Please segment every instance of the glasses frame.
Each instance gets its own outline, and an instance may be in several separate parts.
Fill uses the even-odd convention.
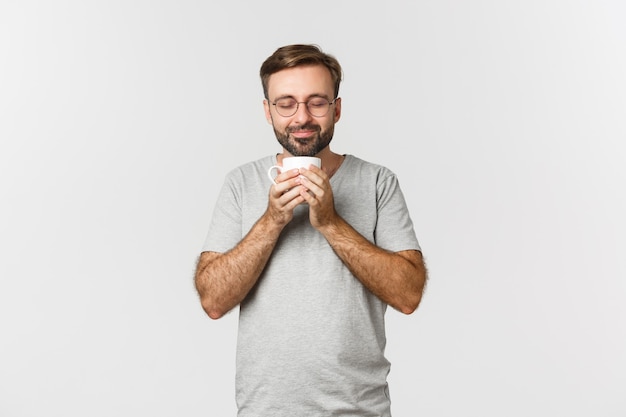
[[[287,117],[292,117],[298,112],[300,104],[305,104],[305,108],[308,114],[314,117],[319,118],[327,116],[329,112],[332,105],[335,104],[339,97],[337,97],[330,101],[325,97],[319,96],[314,96],[305,101],[300,102],[296,101],[291,97],[282,97],[273,102],[268,100],[270,104],[274,106],[276,113],[282,117],[289,118]],[[290,115],[286,116],[282,114],[278,111],[277,105],[277,101],[283,99],[293,99],[296,104],[295,111]],[[328,101],[328,105],[325,113],[319,116],[315,115],[310,111],[308,103],[312,100],[317,99],[321,99]]]

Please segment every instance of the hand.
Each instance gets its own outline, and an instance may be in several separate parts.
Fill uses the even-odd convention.
[[[266,212],[273,221],[283,226],[290,222],[293,217],[293,211],[297,206],[305,201],[301,194],[303,188],[299,183],[299,173],[298,168],[280,173],[275,179],[275,184],[271,186],[269,193],[269,198],[268,207]]]
[[[300,169],[301,176],[295,179],[296,183],[301,185],[300,191],[300,195],[310,206],[309,214],[311,224],[318,229],[333,223],[337,216],[334,205],[334,201],[333,194],[328,175],[318,167],[311,165],[309,169]]]

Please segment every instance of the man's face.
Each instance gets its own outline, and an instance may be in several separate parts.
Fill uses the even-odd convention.
[[[285,69],[271,75],[268,84],[268,94],[269,100],[264,100],[265,116],[272,125],[278,141],[287,152],[294,156],[314,156],[329,145],[334,133],[334,124],[339,120],[341,112],[341,100],[337,99],[330,107],[327,114],[321,117],[312,116],[307,109],[305,102],[312,98],[319,97],[326,98],[330,103],[334,98],[334,87],[329,70],[321,65],[312,65]],[[292,98],[300,103],[295,114],[289,117],[281,116],[272,103],[281,98]]]

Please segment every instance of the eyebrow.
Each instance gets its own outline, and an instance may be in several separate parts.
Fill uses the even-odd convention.
[[[307,101],[311,99],[312,98],[320,97],[329,100],[327,101],[331,101],[330,97],[328,95],[324,94],[315,93],[308,96],[305,101]],[[295,100],[295,96],[286,94],[277,97],[273,100],[274,102],[278,100],[287,98],[291,98]]]

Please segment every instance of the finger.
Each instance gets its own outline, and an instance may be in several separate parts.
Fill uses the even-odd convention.
[[[302,185],[304,187],[313,193],[317,197],[323,196],[324,184],[323,180],[318,176],[310,172],[306,172],[303,176],[299,178],[299,181]]]
[[[293,186],[293,187],[283,193],[278,199],[279,202],[281,206],[287,206],[291,201],[299,196],[301,191],[304,188],[301,186]]]
[[[299,177],[294,177],[275,184],[271,186],[270,191],[270,196],[277,199],[279,198],[290,190],[299,185]]]
[[[279,174],[274,179],[275,184],[279,184],[293,178],[295,178],[299,175],[299,171],[296,167],[296,169],[289,170]]]
[[[311,165],[308,170],[310,172],[314,174],[320,178],[324,181],[328,179],[328,177],[326,173],[320,168],[314,165]]]
[[[318,204],[318,200],[317,200],[315,195],[307,189],[303,187],[302,187],[299,192],[299,196],[311,206]]]
[[[305,200],[301,194],[302,193],[298,192],[295,197],[287,202],[283,207],[285,211],[292,211],[296,207],[304,202]]]
[[[315,185],[319,187],[323,187],[324,182],[323,178],[312,171],[304,169],[301,169],[300,172],[301,173],[300,178],[302,184],[306,186],[311,186]]]

